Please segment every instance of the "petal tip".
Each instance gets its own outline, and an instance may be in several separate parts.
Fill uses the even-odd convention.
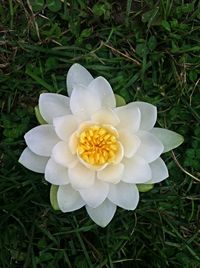
[[[107,199],[100,205],[100,206],[96,208],[92,208],[87,205],[85,206],[86,208],[86,210],[91,219],[98,225],[103,228],[107,226],[111,221],[114,216],[114,215],[116,211],[117,206],[111,202]]]
[[[163,153],[168,152],[176,148],[181,145],[184,141],[184,137],[181,135],[173,131],[164,128],[160,128],[156,127],[150,131],[156,138],[160,140],[164,147]]]

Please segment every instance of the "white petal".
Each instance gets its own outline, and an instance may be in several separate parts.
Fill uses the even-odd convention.
[[[101,101],[101,106],[107,108],[112,108],[116,107],[116,100],[112,89],[108,81],[104,78],[100,76],[95,79],[89,84],[88,89],[89,91],[98,96]]]
[[[35,172],[42,173],[44,173],[46,164],[47,164],[49,158],[41,156],[34,154],[27,146],[22,153],[18,161],[25,167]]]
[[[136,207],[139,201],[139,193],[137,188],[136,185],[132,184],[129,184],[121,182],[115,185],[111,184],[110,186],[110,190],[108,195],[108,199],[115,204],[120,207],[129,210],[134,210]]]
[[[70,108],[69,105],[69,98],[60,94],[50,93],[42,93],[39,98],[39,109],[42,116],[45,120],[47,122],[51,124],[53,122],[53,118],[60,116],[66,115],[67,114],[71,114]]]
[[[124,148],[121,142],[117,142],[119,147],[117,148],[119,148],[116,154],[116,156],[114,160],[113,159],[113,164],[117,164],[120,163],[124,156]]]
[[[109,187],[108,183],[105,183],[101,181],[96,179],[95,183],[90,187],[85,189],[80,189],[79,192],[81,196],[88,206],[95,208],[96,207],[103,203],[107,196],[109,191]]]
[[[120,122],[117,127],[120,130],[128,130],[134,133],[135,132],[139,131],[140,121],[141,116],[139,108],[126,105],[127,106],[118,107],[114,110],[119,118],[120,120]]]
[[[141,115],[141,120],[140,129],[143,130],[148,130],[152,129],[156,122],[157,118],[157,108],[151,104],[144,102],[133,102],[129,104],[128,105],[128,106],[133,107],[138,107],[140,109]]]
[[[139,147],[141,142],[140,143],[140,139],[135,135],[130,132],[126,131],[123,131],[119,132],[119,139],[123,146],[124,150],[124,155],[127,157],[131,157],[135,154]]]
[[[175,132],[171,131],[167,129],[159,128],[153,128],[150,132],[154,135],[161,141],[164,146],[164,150],[163,153],[167,152],[177,147],[181,144],[183,143],[184,139],[181,135]]]
[[[74,188],[78,189],[91,187],[94,184],[95,180],[95,171],[87,168],[82,164],[78,162],[76,166],[72,168],[70,168],[68,172],[70,180],[71,183]]]
[[[72,154],[76,154],[78,142],[77,133],[75,132],[70,136],[68,145],[70,150],[72,153]]]
[[[72,115],[65,115],[67,116],[58,117],[53,120],[53,125],[54,123],[56,133],[60,139],[65,140],[63,141],[69,142],[69,139],[72,133],[77,129],[78,125],[78,121],[76,117]]]
[[[24,137],[27,145],[31,150],[33,152],[39,155],[44,156],[50,156],[51,154],[51,152],[56,143],[59,142],[59,139],[56,134],[53,126],[51,125],[42,125],[34,128],[27,132]]]
[[[120,121],[116,114],[110,109],[103,108],[94,113],[91,117],[92,121],[96,122],[97,123],[104,124],[108,124],[114,126],[118,125]]]
[[[124,165],[120,163],[119,164],[113,165],[109,165],[102,170],[97,172],[97,176],[100,180],[111,183],[118,183],[120,180],[124,169]]]
[[[86,205],[86,208],[87,212],[92,220],[97,224],[102,227],[104,227],[109,224],[109,223],[112,219],[116,211],[116,205],[111,202],[107,199],[98,207],[94,208],[92,208]]]
[[[62,141],[58,143],[53,147],[52,153],[52,157],[54,161],[63,166],[69,168],[67,167],[72,167],[76,164],[77,160],[77,159],[71,152],[68,146],[65,142]]]
[[[130,183],[144,183],[148,181],[152,178],[151,174],[151,170],[149,164],[142,158],[138,156],[135,156],[131,158],[124,158],[123,160],[124,168],[124,172],[122,176],[122,180],[125,182]]]
[[[83,85],[83,86],[87,87],[89,84],[93,79],[92,75],[82,66],[79,64],[76,63],[72,65],[68,72],[67,77],[67,87],[68,95],[70,96],[72,92],[73,88],[79,84]]]
[[[92,114],[101,108],[101,102],[99,96],[96,94],[92,93],[86,88],[80,85],[79,85],[75,87],[74,88],[71,95],[70,101],[70,105],[72,113],[78,117],[83,120],[85,120],[89,119]]]
[[[148,163],[153,161],[158,158],[161,154],[163,152],[164,148],[163,144],[152,134],[148,132],[144,131],[141,131],[137,133],[137,135],[141,141],[141,143],[137,153],[139,155],[147,161]]]
[[[86,130],[85,129],[90,127],[94,125],[94,122],[90,121],[85,121],[81,122],[77,131],[77,135],[80,135],[82,131]]]
[[[68,172],[67,168],[64,167],[56,163],[53,159],[49,159],[49,160],[46,166],[45,173],[45,179],[49,182],[55,185],[64,185],[69,183]]]
[[[62,212],[70,212],[79,209],[85,205],[85,203],[78,192],[73,189],[70,185],[62,185],[58,187],[57,197],[58,205]]]
[[[169,175],[167,167],[164,162],[161,158],[159,158],[157,159],[151,163],[150,162],[150,166],[152,173],[152,177],[151,181],[148,182],[150,183],[157,183],[162,181],[166,179]]]

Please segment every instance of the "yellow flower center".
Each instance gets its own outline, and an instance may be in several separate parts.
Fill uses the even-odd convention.
[[[117,133],[114,132],[111,128],[97,125],[93,125],[93,126],[88,127],[81,132],[79,136],[78,142],[77,151],[79,155],[85,162],[90,164],[91,165],[99,166],[104,164],[107,163],[111,163],[116,157],[119,148],[119,144],[117,138]]]

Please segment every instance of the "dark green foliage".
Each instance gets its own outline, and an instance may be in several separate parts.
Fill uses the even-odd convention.
[[[174,267],[195,268],[200,267],[199,210],[200,186],[198,182],[200,157],[200,97],[199,90],[200,60],[199,31],[200,5],[198,0],[124,1],[86,1],[80,0],[74,1],[46,0],[28,1],[2,0],[0,4],[0,78],[1,136],[0,163],[1,167],[0,182],[1,209],[0,224],[0,268],[15,267],[43,267],[47,268],[66,267],[80,268],[95,267]],[[125,98],[127,102],[141,100],[155,104],[158,108],[158,125],[176,131],[185,137],[185,143],[175,150],[176,157],[183,169],[194,177],[188,176],[176,165],[170,152],[163,156],[169,168],[170,178],[154,187],[150,192],[141,194],[140,203],[134,212],[119,209],[109,226],[103,229],[92,223],[84,209],[68,214],[55,211],[50,207],[49,196],[50,185],[44,181],[42,176],[27,170],[18,164],[18,159],[25,145],[23,138],[24,133],[37,124],[34,114],[40,92],[55,92],[66,94],[65,78],[68,69],[74,61],[81,63],[95,76],[101,75],[109,80],[115,92]]]

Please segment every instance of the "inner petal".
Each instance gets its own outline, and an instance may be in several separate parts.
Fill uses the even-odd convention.
[[[115,128],[109,125],[94,124],[85,127],[79,132],[77,140],[78,140],[77,145],[77,154],[80,160],[87,166],[89,166],[95,169],[100,169],[108,164],[115,163],[121,150],[120,144],[118,140],[119,136]]]

